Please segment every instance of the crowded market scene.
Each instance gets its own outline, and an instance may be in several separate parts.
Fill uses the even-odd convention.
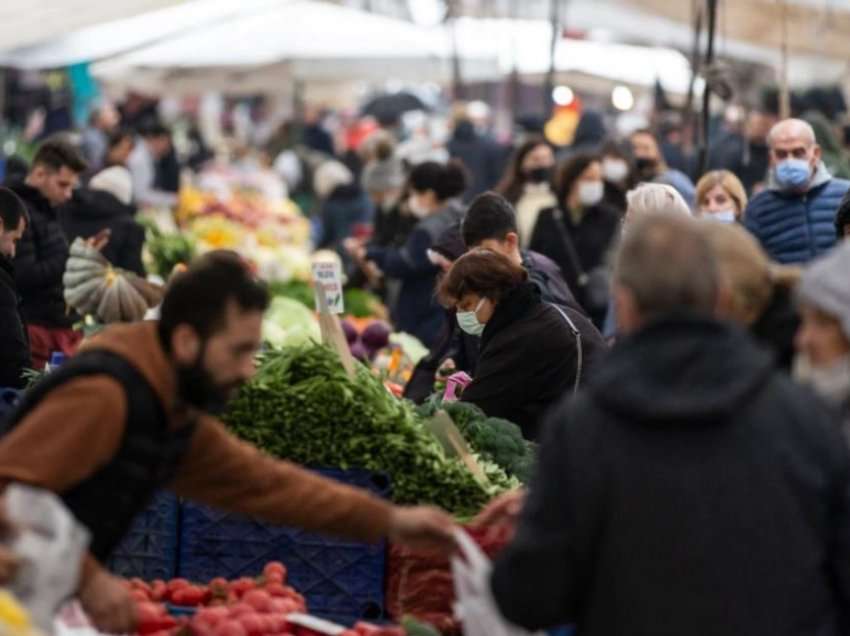
[[[0,636],[683,636],[850,636],[850,240],[850,0],[69,0],[33,0],[0,5]]]

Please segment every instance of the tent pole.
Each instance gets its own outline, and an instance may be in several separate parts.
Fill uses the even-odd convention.
[[[781,10],[781,36],[780,53],[781,57],[780,98],[780,119],[788,119],[791,115],[790,95],[789,80],[788,37],[788,17],[787,2],[784,0],[780,0]]]
[[[703,88],[702,120],[699,159],[699,175],[704,174],[707,168],[709,151],[710,104],[711,92],[707,81]],[[704,69],[709,69],[714,61],[714,46],[718,0],[706,0],[707,6],[707,45]]]
[[[547,120],[551,115],[553,108],[552,94],[554,87],[554,82],[556,70],[556,53],[557,45],[561,35],[560,14],[561,4],[561,0],[550,0],[550,20],[551,30],[549,67],[545,77],[543,93],[544,116]]]

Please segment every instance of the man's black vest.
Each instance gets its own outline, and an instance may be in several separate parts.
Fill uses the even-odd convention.
[[[111,461],[81,482],[64,492],[57,493],[77,519],[88,528],[92,536],[90,551],[100,560],[106,560],[121,541],[130,527],[135,516],[149,504],[156,491],[170,481],[189,446],[194,430],[194,424],[172,431],[160,399],[150,384],[136,368],[119,355],[101,350],[82,352],[47,376],[28,392],[6,423],[6,430],[11,430],[34,408],[57,387],[81,376],[108,375],[122,385],[127,403],[124,433],[117,452]],[[64,426],[65,422],[57,421],[55,426]]]

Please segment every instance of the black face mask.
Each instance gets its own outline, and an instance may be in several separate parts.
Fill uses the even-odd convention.
[[[641,177],[646,178],[653,177],[658,164],[657,160],[649,158],[635,158],[635,164],[637,171]]]
[[[204,352],[204,347],[201,352],[195,362],[188,366],[181,366],[177,367],[178,385],[178,392],[181,399],[185,402],[201,410],[214,415],[218,415],[224,412],[233,392],[238,386],[229,386],[223,387],[215,383],[210,373],[203,366]]]
[[[549,167],[540,167],[524,172],[524,175],[526,182],[539,184],[547,182],[550,180],[552,169]]]

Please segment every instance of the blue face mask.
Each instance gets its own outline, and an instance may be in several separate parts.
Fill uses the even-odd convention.
[[[469,335],[480,336],[483,332],[486,325],[478,320],[477,314],[486,298],[481,298],[474,311],[458,311],[456,315],[457,321],[460,328]]]
[[[736,222],[736,217],[735,210],[729,209],[716,212],[708,212],[703,217],[725,224],[732,224]]]
[[[811,177],[811,168],[807,160],[803,159],[786,159],[779,163],[775,168],[775,177],[777,182],[781,187],[794,190],[803,188],[807,185]]]

